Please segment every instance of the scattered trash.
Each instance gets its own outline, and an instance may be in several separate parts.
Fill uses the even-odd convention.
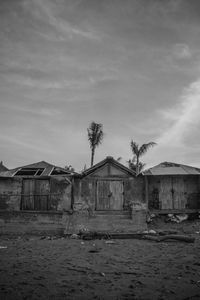
[[[148,234],[155,235],[156,235],[156,231],[151,229],[152,230],[149,230]]]
[[[179,221],[180,222],[184,221],[188,219],[188,215],[186,214],[179,214],[181,215],[176,215],[176,217]]]
[[[79,239],[80,238],[78,234],[73,234],[69,237],[72,239]]]
[[[89,231],[87,228],[82,225],[81,224],[81,229],[79,231],[79,235],[81,235],[85,233],[88,233]]]
[[[107,244],[115,244],[115,242],[110,240],[104,242]]]
[[[7,246],[0,246],[0,249],[7,249]]]
[[[198,231],[194,233],[199,234],[200,232]]]
[[[81,245],[84,245],[86,243],[82,242],[81,241]]]
[[[157,216],[157,215],[153,213],[151,215],[150,212],[147,216],[146,221],[147,223],[151,223]]]
[[[186,220],[188,220],[188,215],[186,214],[178,214],[176,215],[172,214],[168,214],[165,220],[165,222],[169,222],[180,223]]]

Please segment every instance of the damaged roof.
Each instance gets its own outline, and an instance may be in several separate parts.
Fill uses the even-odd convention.
[[[163,162],[151,168],[144,171],[143,174],[144,175],[200,175],[200,169],[198,168],[186,165],[169,162]]]
[[[43,176],[62,175],[71,175],[75,173],[60,167],[59,167],[44,161],[40,161],[40,162],[35,163],[19,167],[9,170],[3,172],[2,171],[0,175],[3,176],[7,177],[20,176]]]

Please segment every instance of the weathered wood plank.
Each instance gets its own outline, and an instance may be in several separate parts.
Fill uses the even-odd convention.
[[[164,209],[173,209],[172,189],[172,178],[169,176],[162,176],[160,183],[160,187],[159,196],[161,203],[161,208]]]

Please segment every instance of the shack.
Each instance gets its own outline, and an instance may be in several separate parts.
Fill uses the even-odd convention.
[[[64,169],[43,161],[32,164],[5,171],[0,173],[0,213],[1,233],[11,232],[16,233],[26,233],[24,232],[34,233],[39,231],[44,232],[52,230],[56,232],[60,230],[63,232],[63,226],[65,226],[66,220],[66,215],[63,219],[63,212],[72,210],[71,196],[72,192],[72,178],[74,174]]]
[[[145,188],[143,175],[136,177],[134,172],[117,161],[110,156],[108,156],[103,160],[85,171],[79,176],[74,177],[73,194],[73,209],[81,215],[84,216],[81,221],[82,225],[89,229],[93,229],[113,231],[130,231],[145,228],[146,226],[146,215],[147,205],[145,195]]]
[[[143,174],[145,178],[146,188],[146,196],[149,210],[158,212],[163,213],[188,213],[198,211],[200,208],[200,169],[191,166],[185,165],[169,162],[164,162],[145,171]]]

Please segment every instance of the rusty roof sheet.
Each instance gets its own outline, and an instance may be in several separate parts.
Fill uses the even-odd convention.
[[[44,170],[40,176],[50,176],[54,168],[61,170],[67,174],[65,175],[71,175],[76,172],[72,172],[65,170],[65,169],[51,164],[44,161],[40,161],[40,162],[35,163],[19,167],[6,171],[0,173],[0,176],[3,177],[11,177],[16,175],[14,174],[22,168],[25,169],[35,168],[33,169],[38,168],[39,170],[39,168],[43,169],[44,167]]]
[[[146,175],[200,175],[200,169],[190,166],[175,163],[167,162],[163,162],[156,166],[144,171],[143,174]]]

